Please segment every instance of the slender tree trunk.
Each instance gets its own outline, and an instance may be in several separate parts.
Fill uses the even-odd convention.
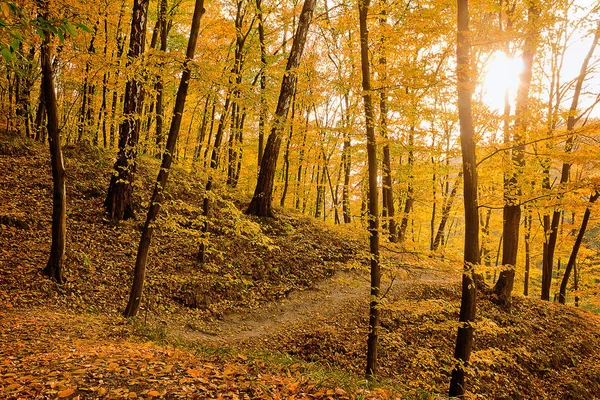
[[[299,66],[312,16],[316,0],[305,0],[299,20],[298,27],[293,42],[282,83],[280,93],[271,131],[267,141],[253,198],[245,213],[262,217],[273,217],[272,205],[273,187],[277,161],[281,144],[283,132],[294,90],[296,80],[295,71]]]
[[[346,93],[344,96],[345,123],[344,138],[342,158],[344,173],[344,181],[342,193],[342,203],[344,223],[348,224],[352,222],[350,207],[350,197],[349,193],[351,170],[351,143],[348,131],[350,127],[349,95]]]
[[[451,209],[458,190],[459,181],[462,176],[462,170],[458,176],[458,180],[454,184],[452,189],[450,193],[446,198],[442,207],[442,213],[435,238],[433,242],[432,250],[435,251],[438,249],[443,240],[444,235],[447,222],[449,220],[450,214]]]
[[[501,272],[495,285],[494,290],[500,304],[508,307],[511,303],[511,298],[514,285],[515,269],[518,251],[521,211],[520,198],[522,193],[521,180],[525,163],[524,155],[525,147],[525,136],[528,123],[529,93],[532,77],[533,60],[537,49],[538,33],[537,23],[539,15],[539,11],[535,3],[531,3],[528,10],[528,31],[524,44],[522,57],[524,64],[523,72],[521,73],[515,108],[515,122],[513,130],[513,144],[508,176],[505,181],[505,203],[503,211],[503,243],[502,264],[505,269]]]
[[[204,165],[205,167],[209,164],[207,164],[208,160],[208,154],[211,147],[212,135],[213,135],[216,111],[216,108],[218,101],[217,97],[215,97],[211,110],[210,125],[208,132],[207,144],[206,147],[203,158],[204,160]],[[214,148],[214,143],[213,146]]]
[[[146,271],[147,259],[156,219],[160,211],[169,174],[177,139],[179,133],[191,75],[190,64],[194,57],[198,36],[201,18],[204,12],[204,0],[196,0],[190,33],[182,75],[178,90],[166,146],[163,156],[161,165],[143,229],[136,259],[133,284],[131,289],[128,303],[124,312],[124,317],[132,317],[138,314]]]
[[[264,144],[265,128],[268,109],[266,97],[266,68],[267,64],[266,57],[265,30],[264,32],[264,19],[262,7],[262,0],[256,0],[256,4],[258,16],[258,26],[259,40],[261,59],[260,91],[260,105],[258,147],[258,168],[260,169],[264,152]]]
[[[571,153],[574,143],[574,137],[573,133],[576,122],[580,119],[577,116],[577,110],[580,96],[584,81],[589,71],[588,66],[600,38],[600,26],[599,26],[594,37],[592,44],[581,66],[580,73],[577,79],[567,122],[567,132],[570,134],[567,139],[565,145],[565,153]],[[547,244],[545,247],[542,276],[542,291],[541,296],[542,300],[550,300],[550,294],[554,254],[556,246],[559,225],[561,214],[561,209],[556,209],[553,213],[549,231]],[[560,186],[563,187],[569,180],[571,163],[563,163],[561,173]],[[562,197],[561,193],[558,197]]]
[[[383,182],[382,193],[383,213],[387,218],[387,227],[389,231],[389,240],[395,243],[398,239],[397,225],[395,219],[395,208],[394,199],[390,149],[388,135],[387,121],[388,115],[387,98],[388,94],[387,87],[388,83],[387,74],[387,59],[385,38],[387,33],[385,31],[387,24],[387,4],[385,0],[380,0],[381,8],[379,20],[381,26],[383,30],[380,40],[381,52],[379,60],[380,72],[380,86],[381,86],[379,99],[380,113],[380,125],[381,135],[383,139]]]
[[[455,365],[452,373],[449,391],[450,396],[462,398],[465,392],[465,367],[468,365],[473,344],[473,335],[476,312],[476,298],[477,286],[474,278],[475,268],[479,263],[479,234],[477,165],[475,151],[474,132],[471,107],[471,101],[474,76],[470,58],[469,5],[468,0],[458,0],[457,55],[457,85],[460,132],[463,166],[463,184],[465,219],[464,262],[464,268],[462,280],[462,294],[459,320],[460,324],[458,330],[454,355]]]
[[[370,236],[370,253],[371,257],[370,264],[370,288],[369,325],[367,344],[366,377],[370,378],[374,377],[377,371],[378,363],[378,345],[380,318],[379,304],[380,300],[380,283],[381,277],[379,261],[379,216],[378,193],[378,175],[377,148],[374,121],[374,114],[372,100],[371,74],[369,56],[369,42],[367,20],[370,4],[370,0],[358,0],[359,11],[361,66],[363,97],[366,127],[369,190],[368,197],[368,229]]]
[[[307,136],[309,120],[310,113],[310,109],[311,108],[307,107],[306,114],[305,127],[303,133],[302,145],[299,152],[298,168],[296,178],[295,209],[300,211],[300,201],[304,196],[301,192],[303,180],[303,167],[305,151]]]
[[[398,234],[398,241],[401,243],[406,240],[406,232],[410,215],[412,211],[414,200],[413,176],[414,152],[414,140],[415,126],[412,125],[409,132],[408,145],[408,166],[409,172],[407,188],[407,197],[404,204],[404,210]]]
[[[524,286],[523,295],[528,297],[529,291],[530,270],[531,266],[531,240],[532,220],[532,216],[531,209],[527,209],[524,224],[525,222],[525,232],[524,236],[525,246],[525,263]]]
[[[86,63],[82,94],[82,104],[79,117],[78,136],[78,141],[82,141],[84,133],[86,134],[91,123],[90,118],[92,110],[91,108],[92,104],[93,96],[95,89],[93,83],[90,82],[90,71],[92,62],[88,59]],[[98,22],[95,23],[88,50],[88,57],[95,53],[95,45],[94,45],[97,32],[97,28]],[[97,143],[97,133],[96,135],[96,145]]]
[[[208,121],[208,113],[211,97],[211,95],[207,95],[204,106],[204,109],[202,119],[198,133],[197,142],[196,147],[194,152],[193,161],[198,161],[202,151],[203,144],[205,140]]]
[[[571,272],[575,268],[578,252],[587,228],[587,226],[591,213],[590,206],[597,200],[600,195],[600,193],[596,192],[589,198],[589,204],[585,211],[578,234],[576,239],[567,265],[563,277],[560,288],[558,300],[560,304],[565,304],[566,300],[566,291]]]
[[[51,34],[50,30],[45,29],[45,37],[41,49],[42,87],[43,97],[47,114],[47,127],[51,159],[53,186],[52,239],[49,259],[43,273],[59,283],[65,283],[64,272],[66,237],[66,200],[65,171],[61,144],[56,97],[54,83],[50,44]],[[44,18],[48,20],[48,1],[38,0],[40,7],[44,12]]]
[[[136,171],[136,161],[140,127],[140,120],[144,98],[142,82],[134,78],[128,81],[125,88],[124,111],[123,109],[124,119],[119,128],[119,151],[114,167],[114,172],[111,178],[107,196],[104,204],[111,220],[116,221],[132,218],[134,214],[132,201],[134,176]],[[134,0],[128,57],[131,63],[144,53],[147,20],[147,15],[149,0]]]
[[[284,185],[281,198],[280,199],[280,206],[284,208],[289,185],[290,154],[290,147],[293,136],[293,130],[295,114],[296,102],[296,92],[294,89],[294,96],[293,94],[291,109],[292,107],[292,112],[290,120],[291,121],[290,125],[289,132],[284,153]]]
[[[155,152],[156,158],[160,158],[162,153],[162,148],[164,137],[163,129],[164,123],[164,109],[163,100],[164,96],[163,92],[164,86],[164,79],[163,75],[159,73],[157,76],[157,81],[155,86],[156,94],[156,131],[155,135],[156,153]],[[164,54],[167,50],[167,39],[168,29],[166,20],[167,6],[167,0],[160,0],[159,14],[160,26],[160,51]],[[163,67],[161,62],[158,66],[159,69]]]

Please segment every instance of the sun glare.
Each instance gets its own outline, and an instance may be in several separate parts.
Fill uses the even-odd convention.
[[[496,51],[490,58],[485,68],[485,78],[483,82],[483,94],[482,99],[488,106],[497,111],[502,111],[504,108],[504,99],[505,91],[508,89],[510,100],[514,99],[519,85],[519,76],[522,71],[524,66],[521,58],[509,58],[503,51]]]

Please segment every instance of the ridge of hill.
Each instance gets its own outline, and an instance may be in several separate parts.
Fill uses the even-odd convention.
[[[278,218],[262,220],[245,216],[240,210],[249,199],[242,192],[218,187],[211,199],[215,207],[211,217],[208,261],[200,266],[196,263],[204,179],[203,170],[187,171],[175,167],[168,189],[168,200],[153,241],[140,317],[128,321],[119,316],[127,299],[139,236],[140,220],[126,221],[117,225],[106,220],[102,204],[112,164],[109,154],[84,143],[65,147],[68,192],[67,283],[58,286],[41,275],[50,244],[51,181],[47,149],[38,143],[18,138],[0,136],[0,383],[1,398],[333,398],[443,398],[449,380],[460,299],[460,264],[407,253],[392,244],[386,244],[384,278],[386,295],[382,310],[380,380],[368,386],[361,375],[366,347],[368,295],[366,234],[359,226],[332,227],[289,210],[278,210]],[[479,300],[474,352],[467,383],[470,397],[492,399],[600,399],[600,318],[575,308],[517,296],[510,311],[500,309],[483,293]],[[148,200],[158,165],[152,158],[143,158],[139,166],[135,198],[141,209]]]

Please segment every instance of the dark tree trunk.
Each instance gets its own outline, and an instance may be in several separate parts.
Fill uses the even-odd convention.
[[[103,75],[102,84],[102,97],[101,104],[98,115],[98,120],[97,131],[102,133],[103,148],[107,148],[108,144],[107,125],[108,114],[107,103],[107,89],[109,74],[105,71]],[[106,60],[108,57],[107,53],[108,49],[108,21],[105,15],[104,22],[104,35],[105,41],[103,50],[103,54]]]
[[[348,94],[344,94],[345,114],[345,121],[344,140],[342,158],[344,173],[344,182],[342,192],[342,203],[344,223],[351,223],[352,221],[350,207],[350,197],[349,193],[351,170],[351,143],[348,131],[350,128],[350,121],[349,98]]]
[[[295,205],[295,209],[300,211],[300,207],[301,199],[304,197],[302,192],[303,178],[303,167],[307,135],[309,122],[310,108],[307,107],[305,126],[303,133],[302,145],[299,152],[298,168],[296,176],[296,182]]]
[[[531,209],[526,210],[525,225],[525,232],[524,236],[525,246],[525,263],[524,286],[523,295],[528,297],[529,291],[530,270],[531,266],[531,241],[532,219],[532,214]]]
[[[164,109],[163,100],[164,96],[163,92],[164,86],[164,76],[158,73],[158,79],[155,86],[156,94],[156,134],[155,138],[156,150],[156,157],[161,158],[164,136],[163,130],[164,122]],[[160,51],[164,53],[167,51],[167,38],[168,30],[166,18],[167,8],[167,0],[160,0],[159,14],[160,26]],[[162,69],[162,62],[157,66]]]
[[[380,110],[380,125],[381,135],[383,139],[383,163],[382,167],[383,175],[382,184],[383,182],[382,193],[383,213],[386,217],[387,227],[389,231],[389,240],[395,243],[398,239],[397,225],[395,219],[395,210],[393,186],[391,161],[387,122],[388,114],[387,98],[388,94],[387,87],[387,60],[385,38],[385,34],[382,34],[380,39],[381,53],[379,60],[380,72],[380,86],[381,86],[379,102]],[[387,5],[385,1],[381,1],[381,8],[379,21],[384,33],[387,25]]]
[[[293,131],[295,115],[296,103],[296,92],[294,89],[294,96],[293,94],[291,109],[292,107],[292,112],[290,120],[291,121],[289,130],[289,134],[287,140],[284,155],[284,185],[281,198],[280,199],[280,206],[284,208],[287,195],[289,184],[290,155],[290,147],[293,136]]]
[[[591,214],[590,206],[597,200],[600,195],[600,193],[596,192],[590,197],[589,201],[590,205],[586,208],[579,231],[577,236],[567,265],[563,277],[560,288],[558,300],[560,304],[565,304],[566,300],[566,294],[567,286],[571,273],[575,267],[578,253],[584,236],[586,231],[588,222]]]
[[[409,173],[407,187],[407,197],[405,201],[403,215],[398,233],[398,241],[401,243],[405,241],[409,218],[412,211],[414,200],[413,176],[414,152],[414,141],[415,127],[414,125],[410,127],[408,142],[408,163]]]
[[[296,80],[295,71],[299,66],[312,16],[316,0],[305,0],[286,67],[285,74],[282,81],[280,93],[271,131],[267,141],[253,198],[245,213],[262,217],[273,217],[272,206],[273,187],[277,162],[282,139],[282,135],[293,95]]]
[[[165,150],[163,156],[161,165],[143,229],[136,259],[133,284],[131,289],[128,303],[124,313],[125,318],[136,316],[139,309],[146,269],[148,254],[156,219],[160,211],[168,178],[182,119],[191,75],[190,64],[194,57],[200,25],[200,20],[204,12],[204,0],[196,0],[190,33],[183,70],[177,94]]]
[[[35,140],[43,142],[45,140],[46,134],[45,136],[46,127],[44,126],[44,122],[46,118],[46,107],[43,95],[43,91],[41,89],[39,96],[39,101],[34,122],[35,130]]]
[[[264,19],[262,7],[262,0],[256,0],[256,5],[257,9],[259,41],[261,57],[260,88],[260,103],[258,147],[258,167],[260,170],[264,151],[264,135],[267,116],[266,85],[266,67],[267,63],[266,58],[266,46],[265,42]]]
[[[460,177],[461,179],[463,172],[459,172],[457,181],[455,182],[451,191],[449,195],[444,199],[444,203],[442,207],[442,213],[441,217],[432,247],[432,250],[435,251],[438,249],[443,240],[444,235],[447,222],[450,216],[450,212],[455,198],[457,193]]]
[[[450,381],[449,396],[463,398],[465,390],[465,367],[468,365],[473,344],[473,335],[476,310],[476,300],[477,288],[474,278],[475,268],[479,263],[479,226],[477,188],[477,167],[475,151],[474,134],[471,106],[473,69],[470,62],[469,13],[469,0],[458,0],[457,53],[457,86],[461,144],[463,164],[463,184],[465,219],[464,263],[461,303],[459,320],[460,326],[458,330],[454,355],[455,364]]]
[[[111,178],[107,196],[104,204],[111,220],[116,221],[132,218],[134,214],[132,201],[134,176],[136,171],[136,161],[140,127],[140,119],[143,106],[143,84],[135,78],[128,81],[126,85],[123,114],[124,119],[119,128],[119,151],[114,167],[114,172]],[[147,15],[149,0],[134,0],[128,56],[130,62],[140,57],[144,51],[146,31]]]
[[[363,97],[366,126],[369,190],[368,197],[368,228],[370,236],[370,286],[369,327],[367,343],[367,356],[365,373],[368,378],[373,378],[377,372],[378,362],[378,345],[380,318],[379,304],[380,300],[380,283],[381,277],[379,261],[379,216],[378,193],[378,171],[376,138],[374,124],[374,114],[372,100],[371,75],[369,57],[369,44],[367,20],[370,4],[370,0],[359,0],[360,47],[361,51],[361,66]]]
[[[199,158],[202,152],[202,148],[206,137],[206,133],[208,121],[208,113],[211,97],[211,95],[207,95],[204,106],[204,109],[202,119],[198,133],[197,144],[194,152],[193,161],[198,161]]]
[[[43,97],[47,114],[47,128],[51,158],[53,186],[52,239],[49,259],[43,273],[59,283],[65,283],[64,272],[66,237],[66,194],[64,161],[61,146],[56,95],[54,86],[50,44],[51,32],[46,30],[41,52],[42,86]],[[48,1],[39,0],[40,8],[44,10],[46,21],[48,18]]]
[[[522,193],[521,180],[525,163],[524,155],[525,145],[525,136],[528,123],[529,91],[532,78],[533,59],[536,52],[538,39],[537,26],[539,11],[533,2],[528,9],[528,30],[523,47],[523,53],[522,57],[524,64],[523,72],[521,73],[515,108],[515,123],[513,129],[513,138],[511,160],[508,173],[505,179],[505,186],[503,216],[503,238],[502,261],[503,268],[495,285],[494,290],[500,304],[508,307],[511,303],[511,298],[514,285],[515,271],[519,241],[519,230],[521,215],[520,197]]]
[[[90,81],[91,60],[88,59],[86,63],[85,71],[82,94],[82,103],[80,111],[78,129],[78,136],[77,141],[82,141],[84,134],[87,134],[91,123],[90,119],[92,111],[92,104],[95,87]],[[88,57],[95,53],[95,46],[94,44],[97,32],[97,22],[94,27],[88,50]],[[96,136],[96,144],[97,142],[97,134]]]
[[[576,123],[579,119],[577,116],[577,110],[580,96],[585,78],[589,72],[588,66],[600,38],[600,26],[599,26],[594,37],[591,47],[581,66],[580,73],[577,79],[567,121],[567,132],[571,134],[567,139],[565,145],[565,153],[571,153],[574,143],[574,137],[573,133]],[[542,288],[541,299],[549,301],[552,277],[554,253],[556,246],[559,225],[561,214],[561,210],[557,209],[553,213],[549,231],[548,240],[544,250],[542,277]],[[561,173],[560,185],[563,186],[569,181],[571,163],[563,163]]]

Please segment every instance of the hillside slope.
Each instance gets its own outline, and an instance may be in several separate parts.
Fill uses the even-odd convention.
[[[102,204],[111,167],[110,155],[86,145],[65,148],[68,189],[67,284],[56,285],[41,275],[50,243],[51,184],[47,148],[36,143],[4,137],[0,141],[0,318],[0,398],[123,398],[127,397],[204,398],[375,398],[430,398],[446,391],[451,367],[460,295],[460,264],[402,253],[400,249],[386,243],[384,277],[386,294],[383,315],[380,382],[368,391],[361,377],[365,354],[368,281],[365,232],[359,227],[331,227],[304,216],[280,209],[277,220],[258,220],[244,216],[240,210],[247,199],[242,193],[218,188],[214,196],[208,261],[200,266],[196,261],[204,180],[201,171],[191,172],[176,168],[169,189],[169,200],[152,246],[141,316],[130,322],[120,316],[127,298],[139,235],[140,219],[115,225],[105,219]],[[480,296],[474,358],[468,382],[470,397],[492,399],[600,399],[600,319],[578,309],[517,296],[510,312],[497,308],[488,297]],[[136,190],[140,207],[147,201],[158,164],[143,158]]]

